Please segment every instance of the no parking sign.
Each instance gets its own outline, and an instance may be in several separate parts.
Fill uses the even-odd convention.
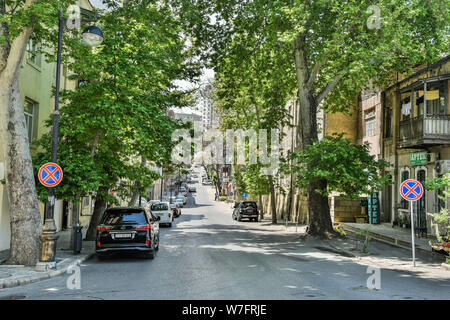
[[[50,162],[45,164],[44,164],[39,170],[38,176],[39,180],[44,186],[49,187],[54,187],[58,185],[62,180],[63,176],[63,172],[60,166],[55,163]]]
[[[410,179],[403,182],[400,188],[400,193],[403,198],[408,201],[416,201],[420,199],[423,195],[424,190],[422,185],[419,181],[412,179]]]
[[[424,190],[423,186],[419,181],[412,179],[408,179],[403,182],[400,187],[400,193],[403,199],[404,199],[412,203],[410,204],[411,220],[412,245],[413,264],[415,268],[415,247],[414,224],[413,202],[419,200],[423,196]]]

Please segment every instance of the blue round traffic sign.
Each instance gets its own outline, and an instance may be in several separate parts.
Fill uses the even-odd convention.
[[[424,191],[422,184],[418,181],[413,179],[408,179],[410,180],[406,180],[401,184],[400,189],[400,193],[403,198],[408,201],[416,201],[420,199],[423,195]]]
[[[60,166],[55,163],[50,162],[45,164],[39,169],[38,176],[39,180],[44,186],[49,187],[54,187],[59,184],[62,180],[63,176],[63,172]]]
[[[242,198],[246,198],[247,197],[247,193],[246,192],[242,192],[241,195]]]

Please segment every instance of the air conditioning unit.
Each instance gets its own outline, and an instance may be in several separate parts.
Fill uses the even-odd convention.
[[[436,172],[438,175],[442,175],[450,172],[450,160],[438,160],[440,161],[436,161],[435,168]]]

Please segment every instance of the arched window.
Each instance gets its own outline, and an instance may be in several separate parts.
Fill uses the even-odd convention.
[[[401,179],[400,184],[404,181],[409,179],[410,178],[410,174],[409,169],[405,169],[401,171],[401,175],[400,177]],[[409,209],[409,201],[406,200],[401,197],[400,206],[401,209]]]

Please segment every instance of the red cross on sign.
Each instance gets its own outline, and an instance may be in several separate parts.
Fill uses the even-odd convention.
[[[401,195],[405,200],[410,201],[416,201],[420,199],[423,195],[424,191],[422,184],[418,181],[413,179],[409,179],[409,180],[404,181],[400,187],[400,191]]]
[[[44,186],[49,187],[54,187],[59,184],[62,180],[63,174],[63,172],[60,166],[55,163],[53,163],[49,162],[49,163],[44,164],[39,170],[38,176],[39,180]]]

